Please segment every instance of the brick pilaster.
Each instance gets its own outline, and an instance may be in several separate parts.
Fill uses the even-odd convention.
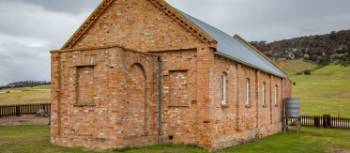
[[[259,105],[260,99],[260,95],[262,91],[261,92],[260,83],[260,78],[261,72],[257,70],[255,76],[256,74],[256,91],[255,89],[256,93],[256,127],[259,128],[260,126],[259,121],[260,123],[260,103]]]
[[[271,74],[269,77],[270,90],[269,88],[270,93],[269,91],[270,103],[270,122],[272,125],[273,121],[273,105],[274,107],[273,100],[274,98],[272,93],[274,92],[273,89],[273,80],[272,80],[273,78]]]
[[[56,52],[55,52],[51,54],[51,135],[52,137],[56,137],[60,136],[60,105],[61,83],[60,70],[61,64],[60,59],[61,61],[60,53]]]
[[[244,110],[244,106],[243,102],[244,96],[243,90],[244,92],[244,73],[243,68],[241,64],[237,64],[237,71],[238,89],[237,102],[236,123],[236,129],[237,131],[241,131],[242,130],[243,116],[241,110]]]
[[[210,80],[211,70],[214,63],[214,56],[213,51],[211,48],[207,47],[205,48],[199,48],[197,51],[197,85],[198,83],[197,92],[197,98],[198,104],[197,113],[198,131],[197,136],[198,134],[198,140],[200,145],[206,148],[210,148],[212,144],[211,140],[212,126],[213,124],[210,118],[211,99],[210,84]]]

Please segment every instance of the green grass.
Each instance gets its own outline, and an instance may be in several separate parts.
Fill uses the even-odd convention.
[[[296,84],[293,88],[293,97],[300,97],[302,102],[302,111],[304,114],[313,115],[332,114],[330,115],[350,116],[350,67],[346,67],[339,65],[335,65],[331,64],[320,69],[313,71],[311,75],[291,75],[290,77]]]
[[[251,143],[226,150],[227,152],[242,153],[328,153],[328,152],[332,153],[340,150],[344,150],[349,151],[350,149],[350,140],[349,142],[350,135],[350,131],[345,130],[325,129],[303,128],[300,134],[297,134],[295,131],[286,133],[278,134],[267,138],[261,141]]]
[[[46,85],[47,86],[37,86],[32,88],[28,87],[24,88],[20,88],[10,89],[0,90],[0,105],[13,104],[22,104],[41,103],[49,103],[50,101],[50,86]]]
[[[324,129],[304,128],[300,134],[295,131],[291,131],[287,133],[281,133],[262,140],[253,142],[235,147],[225,149],[217,152],[220,153],[326,153],[341,150],[350,150],[350,131],[344,130]],[[0,152],[3,153],[208,153],[207,151],[195,146],[173,145],[158,145],[142,148],[134,148],[121,150],[93,151],[89,151],[77,148],[66,148],[54,146],[49,143],[49,130],[48,126],[17,126],[13,127],[0,127]]]

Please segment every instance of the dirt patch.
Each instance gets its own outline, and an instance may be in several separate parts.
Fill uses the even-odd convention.
[[[332,151],[329,152],[332,153],[350,153],[350,150],[344,149],[336,149]]]
[[[43,117],[38,117],[34,115],[23,115],[19,117],[6,117],[0,118],[0,126],[7,126],[24,125],[48,125],[49,121],[49,118]]]

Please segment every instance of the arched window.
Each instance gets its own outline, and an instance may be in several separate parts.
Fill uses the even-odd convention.
[[[277,106],[278,104],[278,92],[279,88],[278,90],[278,85],[275,85],[274,92],[274,105]]]
[[[224,72],[221,76],[221,103],[222,105],[226,105],[227,103],[227,74],[225,73]]]
[[[245,91],[244,89],[245,97],[244,95],[245,99],[245,102],[248,107],[250,104],[250,99],[251,101],[250,95],[251,97],[250,84],[250,80],[248,79],[246,79],[245,84],[245,89],[244,87]]]
[[[267,102],[266,97],[267,99],[266,94],[266,82],[263,82],[262,89],[262,97],[263,107],[265,107],[267,103],[265,102]]]

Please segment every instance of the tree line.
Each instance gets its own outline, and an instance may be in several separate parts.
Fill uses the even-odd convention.
[[[271,42],[261,41],[257,41],[251,42],[253,45],[263,52],[268,56],[273,59],[283,58],[290,59],[303,59],[312,61],[319,64],[325,64],[331,62],[339,62],[346,65],[350,64],[350,30],[343,30],[339,31],[333,31],[330,33],[322,35],[318,35],[306,36],[283,40]]]
[[[0,90],[3,89],[13,88],[26,87],[32,87],[42,85],[50,85],[50,82],[46,81],[35,81],[29,80],[27,81],[23,81],[13,82],[3,86],[0,86]]]

